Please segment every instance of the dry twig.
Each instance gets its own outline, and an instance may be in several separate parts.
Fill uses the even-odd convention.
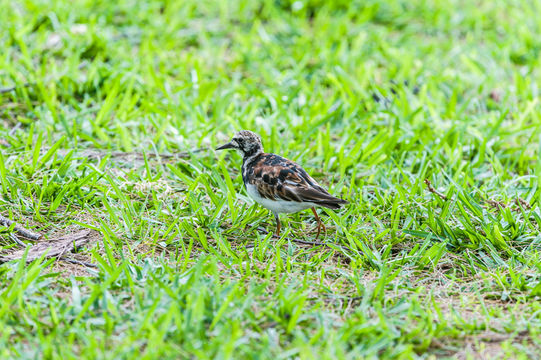
[[[517,198],[516,200],[515,198],[515,202],[517,206],[516,208],[518,212],[519,209],[521,205],[524,209],[529,210],[531,209],[531,205],[525,200],[521,198]]]
[[[81,261],[71,258],[63,256],[64,257],[59,258],[59,260],[60,260],[74,264],[92,268],[97,268],[99,267],[95,264],[90,263]]]
[[[529,210],[531,209],[531,205],[525,200],[521,198],[516,198],[514,201],[515,205],[510,209],[513,211],[517,212],[521,210],[521,207],[525,209],[525,210]],[[509,206],[508,205],[500,201],[489,199],[488,198],[487,203],[487,204],[493,208],[506,208]]]
[[[494,208],[500,208],[498,207],[505,208],[508,206],[506,204],[500,201],[489,199],[487,201],[488,205],[489,205]]]
[[[74,250],[82,246],[96,238],[94,235],[95,232],[90,230],[83,230],[76,233],[66,235],[53,239],[38,242],[30,247],[25,261],[30,262],[36,260],[44,254],[46,254],[46,258],[55,257],[62,258],[65,254]],[[3,262],[19,259],[23,257],[26,250],[22,249],[11,254],[0,257],[0,263]]]
[[[431,183],[428,179],[425,179],[424,182],[427,185],[428,191],[436,195],[441,198],[441,199],[446,201],[449,200],[447,196],[438,191],[434,188],[433,187]]]
[[[105,151],[94,149],[86,149],[79,152],[75,152],[76,156],[83,157],[93,160],[100,159],[104,157],[109,156],[113,159],[120,159],[134,161],[136,160],[141,161],[145,159],[145,154],[148,159],[154,159],[156,158],[165,159],[188,158],[192,153],[196,153],[209,150],[205,148],[195,148],[187,151],[179,152],[171,154],[158,154],[151,152],[144,153],[140,152]],[[58,153],[65,156],[70,150],[65,149],[61,149]]]
[[[0,216],[0,225],[2,226],[6,226],[8,227],[13,225],[14,223],[14,230],[21,235],[26,238],[33,240],[38,240],[41,238],[41,234],[39,234],[25,228],[18,224],[14,221],[7,218],[1,215]]]

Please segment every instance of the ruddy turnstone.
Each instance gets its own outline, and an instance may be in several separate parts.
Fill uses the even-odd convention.
[[[321,227],[325,228],[316,211],[314,206],[321,206],[331,209],[337,209],[348,202],[331,195],[322,187],[300,166],[294,162],[277,155],[263,152],[263,148],[260,137],[252,131],[243,130],[237,133],[230,142],[219,147],[215,150],[232,149],[238,149],[243,156],[242,176],[248,195],[258,203],[273,212],[277,224],[276,235],[279,236],[281,227],[279,213],[292,213],[311,208],[318,223],[317,240],[321,231]]]

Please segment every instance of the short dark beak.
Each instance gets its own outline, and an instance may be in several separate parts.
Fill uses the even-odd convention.
[[[236,147],[230,142],[228,143],[227,143],[215,149],[217,150],[221,150],[233,148]]]

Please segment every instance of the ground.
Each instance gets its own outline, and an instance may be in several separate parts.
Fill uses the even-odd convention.
[[[379,358],[536,359],[541,351],[541,271],[540,104],[541,2],[535,1],[279,1],[216,2],[212,1],[97,1],[0,0],[0,214],[43,236],[40,242],[70,239],[86,230],[83,242],[35,255],[37,245],[5,225],[0,231],[0,358],[92,359],[257,358],[344,359]],[[274,216],[247,198],[239,171],[242,160],[236,153],[213,151],[241,128],[260,133],[265,149],[297,161],[332,194],[350,201],[341,211],[319,209],[328,231],[315,243],[316,225],[311,211],[282,216],[283,234],[274,239]]]

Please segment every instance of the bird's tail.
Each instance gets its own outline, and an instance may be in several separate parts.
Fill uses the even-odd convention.
[[[338,209],[342,206],[348,203],[348,201],[342,199],[336,198],[332,199],[327,199],[323,201],[320,201],[316,202],[317,205],[331,209]]]

